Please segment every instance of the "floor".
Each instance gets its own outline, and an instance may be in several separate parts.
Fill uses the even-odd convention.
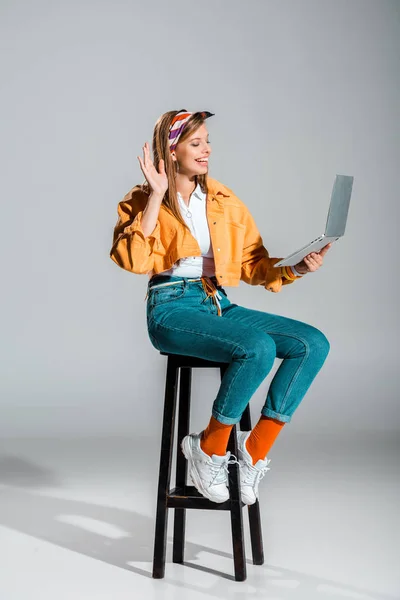
[[[0,445],[0,599],[5,600],[89,600],[146,598],[195,600],[209,598],[267,598],[271,600],[326,600],[350,598],[369,600],[400,598],[399,437],[393,432],[379,435],[365,432],[334,436],[322,433],[281,435],[270,454],[272,468],[260,484],[260,504],[263,526],[265,565],[252,566],[246,507],[244,513],[247,561],[247,579],[243,583],[234,581],[229,513],[216,511],[188,511],[185,566],[171,563],[172,510],[169,519],[167,560],[165,579],[155,580],[151,577],[159,454],[159,443],[149,438],[27,439],[2,439]]]

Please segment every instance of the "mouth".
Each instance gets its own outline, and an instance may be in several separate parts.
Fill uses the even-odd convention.
[[[196,162],[201,165],[206,166],[208,165],[208,159],[196,159]]]

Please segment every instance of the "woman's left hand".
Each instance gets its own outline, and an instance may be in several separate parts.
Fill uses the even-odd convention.
[[[325,246],[318,252],[313,252],[304,257],[304,259],[294,266],[299,273],[304,274],[308,272],[312,272],[317,270],[323,263],[323,258],[329,249],[333,245],[330,243]]]

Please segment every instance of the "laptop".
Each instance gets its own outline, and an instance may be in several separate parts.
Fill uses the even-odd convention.
[[[276,266],[294,266],[311,252],[317,252],[329,243],[337,240],[344,235],[352,190],[354,176],[336,175],[333,187],[326,225],[324,233],[308,244],[273,265]]]

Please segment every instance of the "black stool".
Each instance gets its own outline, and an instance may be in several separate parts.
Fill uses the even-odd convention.
[[[210,361],[194,357],[160,352],[168,357],[167,364],[159,475],[152,578],[163,578],[165,573],[165,565],[167,534],[168,508],[174,508],[173,554],[173,562],[182,564],[184,560],[185,529],[186,509],[219,510],[230,510],[233,550],[235,581],[242,581],[246,580],[246,566],[242,514],[243,504],[240,497],[240,476],[238,464],[228,464],[230,499],[222,503],[215,503],[201,495],[195,487],[186,484],[187,472],[187,461],[180,447],[183,437],[189,433],[192,368],[220,368],[221,380],[229,363]],[[253,564],[262,565],[264,560],[259,504],[258,500],[248,508]],[[174,489],[170,489],[170,483],[172,460],[176,405],[179,369],[180,369],[178,423],[176,462],[176,481]],[[240,421],[241,430],[251,430],[250,410],[248,404]],[[236,425],[233,425],[227,448],[237,457]]]

